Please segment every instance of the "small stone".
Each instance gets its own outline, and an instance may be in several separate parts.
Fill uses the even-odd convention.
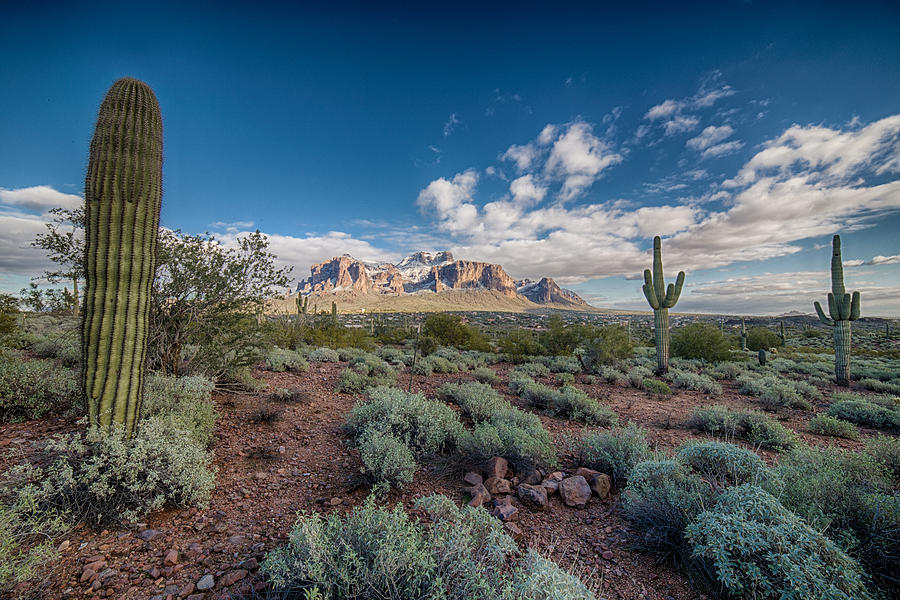
[[[149,542],[157,536],[161,535],[160,531],[152,529],[145,529],[138,534],[138,537],[145,542]]]
[[[564,473],[560,471],[556,471],[549,474],[545,479],[558,482],[562,481],[565,477]]]
[[[160,576],[160,572],[158,568],[157,567],[153,567],[148,571],[147,572],[150,577],[151,578],[155,580],[159,578]]]
[[[533,469],[527,472],[522,480],[525,483],[531,485],[536,485],[542,481],[543,477],[537,469]]]
[[[106,567],[107,563],[105,559],[95,560],[95,561],[91,562],[85,566],[85,569],[89,569],[98,572]]]
[[[589,479],[589,484],[593,492],[601,499],[608,497],[611,489],[611,483],[610,479],[606,474],[598,473]]]
[[[589,468],[584,467],[580,467],[572,474],[575,476],[583,476],[586,480],[590,481],[591,477],[600,474],[600,472]]]
[[[247,571],[243,569],[238,569],[227,574],[220,579],[220,583],[225,587],[230,586],[246,577]]]
[[[558,490],[559,482],[555,480],[547,479],[541,482],[541,486],[545,489],[548,495],[552,495],[554,493]]]
[[[491,495],[483,484],[481,483],[475,485],[470,488],[470,493],[472,497],[471,501],[469,503],[470,506],[477,507],[491,500]]]
[[[229,537],[227,541],[234,545],[243,545],[246,541],[246,537],[242,535],[237,534]]]
[[[493,457],[488,462],[485,472],[487,479],[494,477],[501,479],[505,478],[509,470],[509,465],[507,459],[500,457]]]
[[[604,551],[601,555],[603,559],[607,560],[611,560],[615,557],[612,551],[606,550],[608,551]]]
[[[80,582],[83,583],[91,581],[96,577],[96,573],[93,569],[86,568],[83,572],[80,578]]]
[[[542,508],[546,507],[548,502],[547,492],[543,487],[522,483],[518,488],[518,497],[525,503],[529,503],[537,507]]]
[[[515,540],[521,539],[524,535],[522,530],[515,524],[511,522],[504,522],[503,527],[504,531],[512,538]]]
[[[285,454],[286,452],[286,447],[283,445],[282,445],[278,447],[278,453],[281,454]]]
[[[516,520],[518,517],[518,509],[510,504],[497,505],[492,512],[492,515],[504,522]]]
[[[60,553],[65,551],[66,550],[70,547],[71,543],[69,540],[64,540],[64,541],[60,543],[57,549]]]
[[[195,584],[190,582],[181,587],[179,592],[179,596],[183,598],[189,596],[194,592],[195,588]]]
[[[251,571],[255,570],[259,568],[258,562],[256,558],[251,558],[240,563],[240,567],[246,570]]]
[[[164,561],[166,564],[175,565],[178,561],[178,553],[177,549],[173,548],[166,553]]]
[[[196,589],[202,591],[210,589],[214,586],[215,581],[213,575],[207,574],[202,577],[196,584]]]
[[[465,474],[463,481],[471,486],[483,483],[483,479],[481,475],[474,471],[470,471]]]
[[[561,497],[566,505],[572,507],[581,507],[585,506],[590,498],[592,491],[585,478],[579,475],[566,478],[560,482],[558,490]]]
[[[484,481],[484,486],[490,494],[494,495],[499,494],[507,494],[512,491],[511,486],[509,481],[501,478],[491,477]]]
[[[186,600],[203,600],[205,595],[206,594],[200,593],[196,593],[198,594],[192,594],[188,596],[187,596]]]

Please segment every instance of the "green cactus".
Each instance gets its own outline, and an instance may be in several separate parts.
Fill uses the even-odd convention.
[[[784,345],[786,341],[786,336],[785,332],[784,321],[780,321],[779,326],[779,334],[778,334],[781,341],[782,345]]]
[[[82,325],[83,390],[87,401],[89,423],[108,430],[113,423],[124,426],[127,436],[132,434],[140,412],[146,356],[151,287],[155,272],[162,189],[162,119],[157,99],[148,84],[124,77],[113,84],[101,105],[92,142],[85,185],[85,299]]]
[[[766,365],[767,357],[766,351],[764,349],[760,349],[758,352],[758,361],[760,366],[764,366]]]
[[[827,296],[830,318],[825,315],[819,302],[814,303],[815,309],[821,322],[828,326],[833,327],[833,334],[835,358],[835,378],[838,385],[849,386],[850,376],[851,334],[851,321],[858,319],[860,315],[860,292],[846,293],[843,280],[843,270],[841,252],[840,237],[836,234],[833,239],[833,245],[831,269],[832,291]]]
[[[643,292],[654,312],[654,331],[657,359],[657,375],[668,372],[669,347],[669,326],[668,309],[674,307],[681,294],[685,276],[684,272],[679,272],[675,284],[665,286],[661,253],[661,237],[655,236],[653,244],[653,272],[648,269],[644,271],[644,279]]]
[[[742,318],[741,321],[740,338],[741,350],[746,352],[747,348],[747,335],[744,318]]]
[[[337,320],[337,307],[336,302],[333,301],[331,307],[331,317],[332,319],[336,324]]]

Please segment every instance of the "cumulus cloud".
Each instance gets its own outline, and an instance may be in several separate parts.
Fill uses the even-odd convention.
[[[699,151],[704,150],[730,137],[734,132],[733,128],[727,125],[721,126],[711,126],[707,127],[697,136],[686,141],[686,147]]]
[[[713,88],[709,88],[709,83],[703,83],[697,93],[690,97],[679,99],[666,99],[661,103],[651,107],[644,115],[644,119],[653,122],[662,120],[666,137],[694,130],[699,123],[699,118],[691,113],[713,106],[720,99],[733,95],[735,91],[729,85],[721,85]],[[640,126],[636,138],[639,139],[645,136],[650,130],[645,126]],[[718,75],[713,78],[713,82],[718,79]]]
[[[465,233],[475,226],[478,212],[473,202],[473,194],[479,177],[475,170],[471,169],[454,176],[452,180],[441,178],[433,181],[423,190],[418,195],[417,204],[423,212],[432,212],[437,215],[442,227],[452,233]]]
[[[539,184],[531,173],[513,180],[510,184],[510,190],[514,202],[519,205],[532,205],[540,203],[546,195],[547,191],[547,187]]]
[[[545,173],[551,176],[559,176],[565,180],[559,197],[564,201],[573,199],[596,181],[605,169],[622,161],[622,155],[614,151],[609,145],[593,134],[591,125],[584,122],[575,122],[569,126],[565,133],[558,137],[554,143],[544,169]]]
[[[665,135],[670,136],[685,132],[694,130],[699,123],[699,119],[696,117],[688,115],[678,115],[664,124],[665,131]]]
[[[25,210],[45,212],[58,207],[69,209],[73,209],[82,205],[84,201],[82,196],[60,192],[49,186],[41,185],[11,190],[0,188],[0,204],[21,208]]]

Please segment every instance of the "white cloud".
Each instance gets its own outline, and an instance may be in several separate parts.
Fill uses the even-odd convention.
[[[884,256],[879,255],[874,257],[869,261],[863,264],[870,265],[883,265],[900,264],[900,255]]]
[[[650,120],[655,120],[669,117],[680,111],[684,108],[684,103],[672,99],[668,99],[660,104],[650,108],[645,115],[644,118]]]
[[[436,213],[444,229],[453,233],[463,233],[471,230],[476,223],[477,209],[471,200],[479,177],[475,170],[470,169],[454,176],[452,180],[441,178],[433,181],[423,190],[418,195],[417,204],[423,212],[432,211]]]
[[[452,113],[444,124],[443,127],[443,133],[444,137],[449,137],[461,122],[457,114],[458,113]]]
[[[222,230],[232,232],[251,229],[254,227],[255,223],[252,221],[239,221],[229,222],[217,221],[210,224],[210,227],[216,230]]]
[[[686,142],[686,147],[699,151],[703,150],[721,142],[731,136],[734,132],[733,128],[727,125],[721,126],[711,126],[707,127],[697,136],[691,139]]]
[[[502,155],[500,159],[514,161],[519,171],[522,172],[531,168],[532,164],[536,159],[539,153],[538,149],[533,144],[519,145],[512,144]]]
[[[673,118],[664,124],[665,130],[665,135],[669,136],[693,130],[699,123],[699,119],[696,117],[688,115],[678,115]]]
[[[79,208],[84,202],[82,196],[60,192],[49,186],[41,185],[25,188],[21,188],[13,190],[0,188],[0,204],[22,208],[28,210],[45,212],[58,207],[69,209]]]
[[[43,216],[37,216],[14,212],[0,213],[0,272],[11,274],[29,276],[36,276],[51,268],[53,264],[47,257],[44,251],[29,245],[38,234],[47,232],[45,226],[49,219]]]
[[[731,154],[735,152],[744,146],[744,143],[740,141],[725,142],[727,143],[717,144],[705,149],[701,154],[701,159],[715,158]]]
[[[521,206],[528,206],[541,203],[546,195],[547,191],[547,187],[538,184],[532,174],[528,174],[513,180],[510,184],[510,190],[514,202]]]
[[[570,200],[578,196],[601,176],[603,170],[622,161],[622,155],[616,152],[607,144],[593,134],[591,125],[580,120],[569,126],[565,133],[556,139],[544,168],[545,174],[560,177],[565,180],[559,196],[562,201]]]

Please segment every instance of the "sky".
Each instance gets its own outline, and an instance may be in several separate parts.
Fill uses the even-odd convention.
[[[695,7],[688,3],[635,3],[633,8],[520,2],[495,5],[452,3],[439,7],[337,3],[286,8],[282,3],[64,3],[0,1],[0,291],[16,292],[51,264],[30,242],[45,226],[50,208],[81,203],[89,145],[99,104],[112,82],[125,75],[149,82],[159,98],[164,121],[163,226],[191,233],[213,232],[226,243],[257,228],[270,236],[271,248],[298,279],[308,276],[310,264],[346,253],[363,260],[395,260],[416,250],[451,250],[457,258],[499,263],[515,278],[550,276],[600,308],[649,309],[640,291],[642,271],[650,266],[653,235],[662,235],[667,280],[686,271],[685,288],[676,310],[738,314],[808,313],[830,288],[830,237],[841,234],[847,288],[861,291],[863,315],[900,317],[900,5],[890,3],[717,2]]]

